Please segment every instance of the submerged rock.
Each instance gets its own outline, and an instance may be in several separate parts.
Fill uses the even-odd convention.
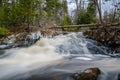
[[[2,50],[0,50],[0,55],[4,54],[4,51]]]
[[[101,72],[99,68],[89,68],[80,73],[74,73],[73,76],[74,80],[97,80],[99,75],[101,74]]]

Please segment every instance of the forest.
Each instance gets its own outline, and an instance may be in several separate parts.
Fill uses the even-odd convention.
[[[0,0],[0,80],[120,80],[120,0]]]
[[[82,24],[86,24],[103,23],[103,22],[106,23],[120,22],[120,5],[119,0],[101,0],[103,1],[97,0],[75,0],[71,1],[63,0],[26,0],[28,1],[22,0],[0,0],[0,17],[1,35],[5,32],[9,30],[12,31],[14,32],[15,31],[10,29],[14,29],[18,31],[20,30],[21,31],[29,30],[30,25],[31,26],[44,27],[51,27],[57,25],[61,25],[66,26],[64,25]],[[111,6],[114,7],[108,10],[110,11],[105,11],[101,9],[104,7],[100,7],[103,5],[108,2],[110,2],[112,3],[107,6]],[[74,3],[76,8],[73,10],[68,11],[68,5],[72,4]],[[5,29],[3,29],[4,27]]]

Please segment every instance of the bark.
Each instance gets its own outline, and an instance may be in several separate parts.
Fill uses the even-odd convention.
[[[98,0],[93,0],[97,7],[99,15],[100,23],[103,24],[104,24],[102,17],[102,13],[100,7],[98,3]],[[101,4],[100,3],[100,5],[101,5]]]
[[[113,21],[115,20],[116,12],[116,7],[113,14],[112,22]]]

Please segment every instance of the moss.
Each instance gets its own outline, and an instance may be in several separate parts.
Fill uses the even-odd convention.
[[[10,33],[10,31],[8,29],[4,28],[0,28],[0,38],[8,36]]]

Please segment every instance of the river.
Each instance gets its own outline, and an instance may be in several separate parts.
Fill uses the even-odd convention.
[[[59,35],[52,38],[45,37],[41,38],[36,43],[31,46],[22,48],[14,48],[5,50],[1,53],[5,53],[0,56],[0,80],[75,80],[71,78],[71,75],[74,73],[79,72],[85,69],[93,67],[99,67],[102,72],[102,74],[100,75],[98,80],[118,80],[117,77],[120,71],[120,58],[115,55],[112,54],[112,50],[109,48],[104,46],[96,41],[89,39],[85,38],[81,32],[77,33],[70,33],[66,35]]]

